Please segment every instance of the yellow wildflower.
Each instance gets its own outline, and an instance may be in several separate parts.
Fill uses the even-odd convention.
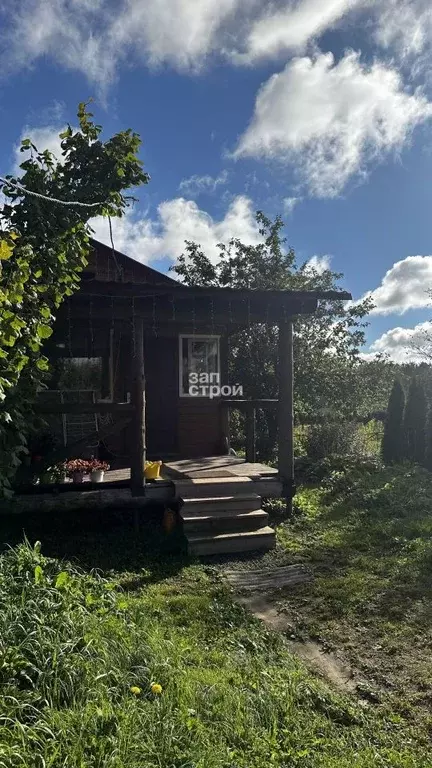
[[[153,682],[150,687],[151,688],[151,692],[156,695],[160,695],[162,692],[162,687],[160,684]]]
[[[142,689],[137,686],[131,686],[130,689],[133,694],[137,696],[140,695]]]

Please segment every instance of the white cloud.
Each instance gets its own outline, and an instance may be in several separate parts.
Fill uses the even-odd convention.
[[[288,198],[284,198],[283,203],[284,211],[287,215],[291,215],[293,213],[294,209],[299,202],[301,202],[302,198],[300,197],[286,197]]]
[[[378,353],[387,355],[392,360],[397,363],[406,363],[411,362],[418,363],[431,360],[432,356],[432,322],[428,321],[416,325],[414,328],[409,328],[397,327],[389,330],[371,344],[368,352],[362,354],[363,359],[373,359]]]
[[[432,6],[429,0],[387,0],[379,5],[375,38],[379,44],[386,48],[396,49],[403,60],[413,56],[419,57],[432,42]],[[416,67],[421,63],[417,58]]]
[[[195,69],[201,65],[208,54],[218,48],[225,24],[235,18],[235,13],[242,4],[240,0],[198,0],[156,0],[147,3],[141,0],[130,0],[126,4],[127,12],[118,14],[116,23],[112,27],[111,34],[117,46],[131,45],[137,52],[144,51],[147,59],[152,66],[168,62],[180,69]],[[246,10],[253,4],[252,0],[246,0]]]
[[[167,63],[180,70],[198,69],[212,51],[220,52],[227,24],[229,28],[229,39],[233,41],[238,22],[236,14],[239,8],[244,15],[258,2],[254,0],[197,0],[121,0],[115,3],[110,0],[23,0],[17,5],[3,8],[4,18],[0,36],[0,49],[4,50],[3,60],[6,70],[29,66],[40,57],[49,56],[65,68],[79,71],[104,91],[115,79],[122,62],[129,66],[136,60],[142,60],[154,67]]]
[[[315,255],[310,258],[306,264],[305,271],[313,271],[322,274],[326,271],[330,269],[331,255],[326,254],[324,255]]]
[[[108,0],[23,0],[18,5],[10,6],[9,13],[3,23],[0,35],[0,47],[9,54],[3,57],[5,71],[32,65],[40,56],[49,56],[66,68],[82,72],[90,81],[105,85],[113,80],[118,58],[113,53],[113,43],[110,31],[114,16]]]
[[[366,172],[369,161],[378,159],[391,150],[399,150],[407,142],[414,127],[432,115],[432,105],[418,90],[411,94],[404,90],[400,76],[397,71],[379,62],[368,66],[361,64],[359,53],[349,52],[335,65],[333,54],[319,54],[313,61],[310,57],[297,58],[290,62],[281,73],[273,75],[261,88],[257,96],[253,118],[234,153],[235,157],[249,156],[271,159],[294,164],[298,173],[313,194],[322,197],[336,196],[353,175]]]
[[[374,314],[383,314],[398,313],[402,314],[411,309],[421,309],[431,305],[430,292],[432,288],[432,256],[425,256],[417,255],[408,257],[395,263],[385,274],[380,286],[366,295],[372,297],[375,304]]]
[[[20,151],[21,140],[29,138],[39,151],[43,151],[47,149],[53,153],[58,161],[62,162],[61,141],[58,134],[63,131],[66,126],[56,127],[51,125],[43,127],[34,127],[26,126],[22,131],[19,139],[17,143],[14,147],[14,163],[12,173],[19,176],[22,172],[18,166],[31,155],[29,151],[23,152]]]
[[[195,194],[199,194],[203,192],[211,193],[215,191],[218,187],[226,184],[229,176],[228,172],[224,169],[216,178],[209,175],[202,175],[204,176],[195,175],[182,180],[179,186],[179,191],[192,196]]]
[[[263,3],[258,0],[97,0],[20,0],[19,4],[0,0],[1,25],[0,34],[3,74],[31,65],[41,57],[49,57],[62,67],[82,73],[90,82],[98,86],[102,95],[117,76],[121,65],[129,67],[140,61],[152,66],[169,65],[180,71],[197,71],[208,63],[211,56],[224,58],[234,63],[250,65],[289,52],[299,53],[326,31],[344,23],[353,23],[353,11],[364,12],[356,26],[363,22],[369,37],[403,58],[408,52],[419,56],[432,40],[432,30],[430,0],[305,0],[277,0]]]
[[[184,250],[184,240],[192,240],[198,242],[207,256],[214,262],[218,256],[217,243],[228,242],[232,237],[237,238],[248,244],[257,244],[260,240],[251,200],[243,196],[238,196],[231,203],[222,219],[216,220],[199,208],[195,202],[181,197],[161,203],[158,207],[156,221],[145,217],[139,218],[130,210],[124,218],[112,220],[115,247],[138,261],[148,263],[156,259],[167,257],[174,262]],[[91,222],[97,239],[110,244],[107,220],[98,217]]]
[[[287,50],[296,50],[304,48],[310,39],[317,36],[340,20],[356,7],[365,4],[366,0],[309,0],[298,2],[290,1],[286,6],[275,11],[267,9],[262,16],[252,23],[245,42],[245,52],[233,57],[239,63],[249,63],[259,59],[271,57]]]

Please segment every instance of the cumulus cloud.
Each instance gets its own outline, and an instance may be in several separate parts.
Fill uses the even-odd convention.
[[[182,180],[179,186],[179,191],[192,196],[197,195],[204,192],[209,193],[215,192],[218,187],[223,186],[227,183],[229,176],[228,172],[224,169],[217,177],[213,177],[210,175],[193,175],[190,177]]]
[[[354,10],[363,13],[360,22],[368,20],[372,34],[383,48],[394,47],[402,52],[409,49],[419,52],[431,36],[429,0],[335,0],[278,0],[272,4],[253,0],[139,0],[22,0],[18,3],[10,3],[0,0],[0,44],[4,72],[30,66],[40,57],[48,56],[65,68],[80,72],[103,91],[115,80],[122,65],[129,66],[141,61],[151,66],[169,65],[181,71],[198,71],[212,56],[223,57],[233,63],[250,65],[288,52],[301,53],[309,43],[337,25],[352,22]]]
[[[355,8],[366,4],[366,0],[303,0],[303,2],[285,2],[284,7],[274,10],[267,10],[262,17],[253,22],[246,36],[244,53],[235,55],[235,60],[239,63],[250,63],[257,60],[274,56],[288,50],[296,50],[304,48],[310,39],[317,36],[343,18]]]
[[[17,6],[0,5],[3,18],[0,35],[0,49],[7,50],[7,57],[3,56],[4,65],[12,69],[29,66],[40,57],[49,56],[66,68],[82,72],[89,80],[104,89],[114,81],[121,63],[129,65],[135,60],[143,60],[153,67],[167,63],[181,70],[198,69],[211,51],[220,51],[228,22],[230,22],[229,39],[233,42],[237,21],[237,10],[246,15],[258,0],[199,0],[153,0],[149,3],[137,0],[22,0]]]
[[[432,322],[427,321],[410,328],[396,327],[386,332],[372,343],[368,352],[361,355],[366,359],[373,359],[378,354],[385,354],[393,361],[397,363],[406,363],[411,362],[418,363],[432,360]]]
[[[370,66],[362,65],[359,53],[349,52],[336,64],[331,53],[318,55],[315,59],[305,57],[294,59],[279,73],[272,76],[261,88],[257,96],[253,118],[238,144],[234,157],[252,157],[276,160],[294,165],[312,194],[322,197],[337,195],[353,175],[366,172],[369,162],[380,158],[391,150],[400,150],[409,137],[414,127],[432,116],[432,106],[418,89],[413,93],[404,90],[399,72],[377,61]]]
[[[18,176],[21,172],[19,165],[30,156],[30,151],[20,152],[20,146],[23,139],[29,138],[39,151],[43,151],[47,149],[53,153],[58,161],[62,162],[61,141],[58,134],[63,131],[66,126],[56,127],[52,125],[41,127],[34,127],[26,126],[22,131],[19,139],[13,150],[14,154],[14,161],[12,173]]]
[[[231,203],[222,219],[217,220],[198,207],[194,201],[179,197],[162,203],[158,206],[156,219],[137,216],[131,209],[123,219],[112,219],[115,248],[140,261],[146,263],[165,257],[174,262],[184,250],[184,240],[192,240],[200,243],[205,254],[213,261],[217,260],[218,254],[217,243],[228,242],[233,236],[249,244],[257,244],[260,240],[251,200],[243,196],[237,196]],[[108,222],[100,216],[91,222],[96,238],[109,245]]]
[[[380,286],[366,295],[373,299],[375,306],[373,314],[383,314],[398,313],[402,314],[411,309],[420,309],[431,305],[430,291],[432,287],[432,256],[425,256],[417,255],[408,257],[395,263],[385,274]]]
[[[305,271],[316,272],[319,274],[322,274],[326,271],[330,269],[331,258],[332,259],[331,255],[326,254],[324,255],[315,255],[310,258],[306,264]]]

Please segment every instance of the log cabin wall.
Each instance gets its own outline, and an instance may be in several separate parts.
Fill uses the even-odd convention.
[[[183,458],[216,455],[224,452],[223,432],[221,419],[220,398],[194,397],[179,397],[179,336],[188,332],[187,328],[179,326],[174,329],[159,330],[157,337],[148,327],[145,333],[145,353],[147,452],[149,459],[166,459],[173,456]],[[124,326],[122,331],[116,329],[114,336],[114,400],[125,401],[131,389],[132,340],[129,329]],[[121,433],[108,438],[107,445],[124,465],[127,460],[132,433],[129,427]],[[227,382],[227,346],[221,337],[220,349],[222,381]]]

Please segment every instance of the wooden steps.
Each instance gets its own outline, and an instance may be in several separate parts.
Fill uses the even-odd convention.
[[[236,553],[248,551],[267,551],[275,547],[275,533],[273,529],[268,526],[254,531],[219,534],[211,536],[200,536],[188,537],[188,550],[190,554],[199,555],[206,555]]]
[[[255,493],[262,497],[278,497],[282,495],[282,485],[280,481],[277,477],[270,476],[267,478],[262,477],[258,478],[243,476],[231,476],[224,477],[175,480],[176,494],[183,499],[194,498],[209,498],[226,496],[231,495],[246,495]]]
[[[183,497],[183,505],[180,512],[184,533],[188,542],[189,554],[200,555],[222,554],[250,551],[267,551],[275,546],[275,533],[268,525],[268,515],[261,507],[261,497],[254,493],[232,493],[236,487],[233,483],[222,485],[219,479],[219,487],[213,484],[212,491],[215,495],[205,496]],[[247,482],[240,485],[248,491]],[[215,494],[216,487],[220,491],[220,495]]]

